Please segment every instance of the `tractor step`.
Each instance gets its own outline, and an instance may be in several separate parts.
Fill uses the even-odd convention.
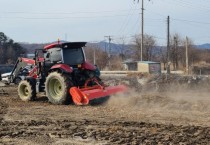
[[[105,87],[103,88],[100,86],[89,87],[80,89],[81,88],[74,87],[70,88],[70,90],[69,91],[75,104],[78,105],[85,105],[89,104],[89,101],[95,99],[108,96],[114,94],[126,91],[127,89],[127,87],[123,85],[117,85],[119,86],[115,86]]]

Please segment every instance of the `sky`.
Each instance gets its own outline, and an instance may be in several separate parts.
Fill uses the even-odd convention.
[[[113,43],[121,43],[125,40],[125,43],[131,43],[135,35],[141,34],[141,1],[127,0],[58,0],[0,0],[0,32],[4,32],[10,38],[17,42],[40,43],[52,42],[58,39],[70,41],[82,41],[93,42],[108,41],[107,36],[111,36]],[[166,45],[167,27],[167,16],[170,16],[170,34],[172,35],[176,33],[180,35],[183,39],[187,36],[196,44],[210,43],[210,0],[153,0],[144,0],[144,33],[154,36],[154,37],[159,45]]]

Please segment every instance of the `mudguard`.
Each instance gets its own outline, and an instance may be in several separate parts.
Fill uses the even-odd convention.
[[[73,70],[69,65],[63,64],[57,64],[53,66],[50,68],[50,70],[59,69],[63,71],[68,73],[72,73],[73,71]]]

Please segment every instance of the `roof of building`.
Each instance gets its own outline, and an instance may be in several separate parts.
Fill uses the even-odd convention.
[[[152,64],[156,64],[161,62],[148,61],[136,61],[139,63]]]
[[[134,63],[138,63],[151,64],[159,64],[161,62],[148,61],[138,61],[126,60],[128,61],[124,61],[123,64]]]

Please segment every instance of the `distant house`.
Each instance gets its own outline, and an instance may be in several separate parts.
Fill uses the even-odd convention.
[[[160,62],[146,61],[135,61],[130,60],[123,62],[124,68],[124,69],[130,71],[128,70],[133,71],[138,71],[144,73],[148,73],[152,74],[157,73],[161,73],[161,64]]]

